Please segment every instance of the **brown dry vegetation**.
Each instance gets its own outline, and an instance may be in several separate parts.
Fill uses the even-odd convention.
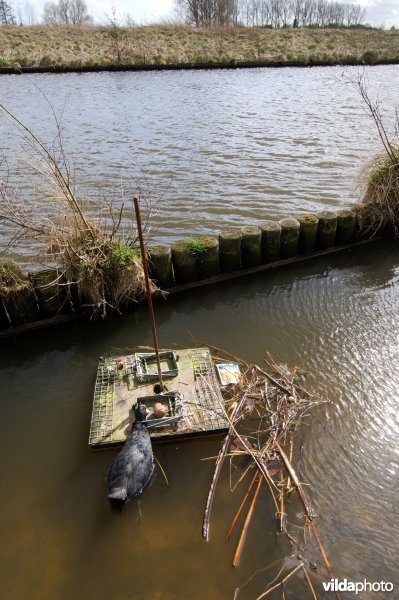
[[[386,31],[375,29],[274,29],[247,28],[197,29],[180,26],[151,26],[130,28],[112,27],[65,27],[35,26],[31,27],[0,27],[0,67],[66,68],[107,67],[114,65],[153,65],[215,63],[238,64],[242,62],[280,63],[298,61],[304,64],[315,62],[330,63],[345,63],[362,62],[374,64],[380,61],[399,61],[399,30]]]

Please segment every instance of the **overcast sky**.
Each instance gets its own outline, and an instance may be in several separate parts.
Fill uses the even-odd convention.
[[[89,12],[94,18],[97,23],[105,23],[107,20],[107,15],[111,15],[112,11],[112,5],[115,4],[117,18],[122,22],[127,14],[135,21],[139,23],[148,23],[156,21],[169,16],[173,10],[173,0],[114,0],[86,0]],[[399,28],[399,0],[341,0],[361,5],[366,8],[366,16],[365,21],[375,26],[384,26],[388,28],[393,25]],[[41,18],[42,11],[45,0],[30,0],[31,6],[34,6],[34,10],[37,18]],[[19,6],[23,10],[27,0],[11,0],[11,3],[15,9]]]

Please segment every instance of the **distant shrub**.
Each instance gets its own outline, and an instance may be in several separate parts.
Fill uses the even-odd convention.
[[[27,56],[19,54],[18,54],[14,56],[14,62],[19,64],[21,66],[27,66],[29,62],[29,60]]]
[[[378,63],[381,57],[380,56],[376,51],[371,51],[371,50],[363,53],[362,59],[365,64],[370,65],[374,65]]]

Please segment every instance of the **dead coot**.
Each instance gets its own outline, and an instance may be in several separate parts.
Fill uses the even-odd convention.
[[[108,498],[113,508],[122,508],[125,503],[139,496],[152,479],[154,471],[153,455],[151,441],[147,428],[144,422],[146,418],[146,407],[142,404],[138,404],[135,408],[135,415],[136,419],[133,425],[132,430],[123,447],[110,466],[107,477],[107,492]]]

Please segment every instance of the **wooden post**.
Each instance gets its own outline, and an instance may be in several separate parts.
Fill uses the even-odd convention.
[[[281,225],[277,222],[273,221],[266,221],[259,225],[262,233],[262,253],[261,258],[262,264],[265,264],[279,260],[280,256]]]
[[[260,265],[261,263],[261,241],[262,233],[259,227],[255,226],[246,226],[241,229],[241,240],[242,262],[243,268],[248,268]]]

